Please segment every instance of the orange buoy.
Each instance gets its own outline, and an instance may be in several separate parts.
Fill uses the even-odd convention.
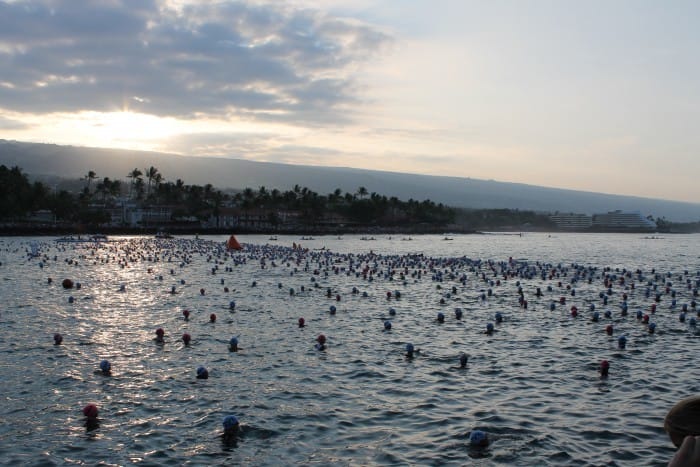
[[[230,250],[240,250],[243,248],[242,247],[235,237],[234,235],[231,235],[226,243],[227,249]]]

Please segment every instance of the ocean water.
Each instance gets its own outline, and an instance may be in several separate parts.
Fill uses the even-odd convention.
[[[663,416],[680,399],[700,392],[700,331],[689,324],[700,276],[700,235],[679,235],[650,238],[633,234],[528,234],[518,235],[380,236],[368,241],[359,236],[300,238],[296,236],[241,236],[245,250],[226,255],[223,236],[188,237],[167,241],[141,237],[118,237],[107,243],[57,243],[48,238],[0,238],[0,464],[35,465],[561,465],[665,465],[675,452],[663,428]],[[241,433],[233,443],[221,440],[222,418],[234,413],[241,422]],[[488,432],[491,442],[487,449],[469,447],[469,431],[476,429]],[[99,406],[99,425],[87,427],[81,409],[90,402]],[[483,332],[498,311],[505,317],[492,336]],[[654,335],[636,316],[639,309],[657,325]],[[602,379],[597,370],[602,359],[610,361],[610,377]],[[112,362],[112,376],[102,376],[98,370],[101,359]],[[327,336],[327,350],[314,349],[318,333]],[[210,376],[204,381],[195,378],[197,367],[206,366]],[[165,329],[165,344],[153,342],[157,327]],[[420,350],[412,360],[404,355],[408,342]],[[237,335],[241,349],[230,353],[226,344]],[[63,289],[64,277],[80,283],[81,288]],[[461,352],[470,356],[465,370],[457,366]],[[627,349],[618,349],[618,336],[627,336]],[[689,309],[685,323],[678,318],[683,304]],[[600,314],[600,322],[592,322],[591,303]],[[518,286],[529,304],[525,309],[519,303]],[[62,333],[63,345],[53,345],[53,334]],[[193,337],[188,347],[180,339],[185,331]],[[34,243],[42,256],[27,258]],[[627,295],[628,315],[622,313],[623,293]],[[612,338],[603,331],[608,324],[615,326]],[[650,312],[657,292],[660,296],[655,313]],[[609,293],[603,281],[607,274],[612,282]],[[392,320],[392,330],[384,332],[385,320]],[[306,327],[297,327],[298,317],[305,317]]]

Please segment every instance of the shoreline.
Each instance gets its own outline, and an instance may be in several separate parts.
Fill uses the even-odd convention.
[[[664,232],[630,229],[566,230],[528,228],[519,229],[509,228],[497,228],[477,230],[452,225],[448,226],[366,226],[350,228],[346,227],[331,228],[310,226],[285,229],[253,228],[248,227],[206,228],[188,226],[152,227],[135,228],[131,227],[100,227],[69,224],[71,225],[0,225],[0,236],[53,236],[102,234],[107,235],[154,235],[160,231],[175,235],[250,235],[301,235],[306,236],[319,235],[446,235],[503,235],[520,236],[530,233],[560,234],[565,233],[625,233],[647,235],[651,239],[659,239],[658,235],[689,233],[694,232]]]

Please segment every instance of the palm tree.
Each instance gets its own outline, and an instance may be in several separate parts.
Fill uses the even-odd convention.
[[[156,173],[153,179],[156,195],[155,197],[158,199],[160,198],[159,196],[160,190],[160,186],[164,179],[161,173]]]
[[[144,183],[142,178],[138,178],[134,184],[135,192],[136,192],[136,196],[138,200],[142,200],[143,199],[144,187]]]
[[[103,181],[97,183],[96,188],[96,193],[100,193],[102,197],[102,200],[103,204],[106,200],[106,197],[109,192],[109,188],[111,184],[111,179],[110,181],[109,177],[104,177]]]
[[[97,175],[94,171],[90,170],[86,176],[84,177],[87,181],[87,186],[86,184],[87,192],[89,192],[90,185],[92,180],[96,179]]]
[[[357,191],[357,195],[362,199],[368,194],[368,192],[366,188],[364,186],[360,186]]]
[[[132,179],[131,180],[129,191],[129,197],[130,199],[132,195],[132,191],[135,185],[137,180],[140,180],[143,174],[138,168],[134,168],[127,176],[127,177]]]
[[[153,166],[149,167],[151,168],[145,169],[146,170],[144,174],[146,177],[148,181],[147,190],[147,198],[150,196],[151,186],[158,173],[158,169]]]
[[[121,194],[121,186],[122,182],[119,180],[112,180],[108,188],[109,195],[114,198],[115,198]]]

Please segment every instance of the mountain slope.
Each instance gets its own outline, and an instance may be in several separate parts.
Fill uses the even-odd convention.
[[[453,177],[431,176],[335,167],[303,166],[221,158],[183,156],[151,152],[51,145],[0,140],[0,163],[9,167],[17,165],[32,176],[60,176],[68,178],[81,178],[91,169],[99,176],[126,180],[126,174],[136,167],[142,170],[150,166],[157,167],[166,180],[183,179],[185,183],[203,185],[209,183],[219,188],[257,188],[261,186],[286,190],[297,184],[321,193],[328,193],[337,188],[353,194],[361,185],[373,192],[406,200],[410,198],[421,200],[428,198],[452,206],[471,208],[505,208],[551,212],[601,213],[613,210],[638,211],[644,214],[679,222],[700,221],[700,204],[541,187],[523,184]]]

